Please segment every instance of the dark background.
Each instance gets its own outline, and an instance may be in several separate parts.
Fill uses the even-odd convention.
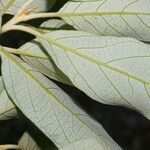
[[[92,100],[82,92],[78,89],[57,83],[63,89],[69,94],[89,113],[102,124],[105,129],[111,136],[123,149],[132,150],[150,150],[150,121],[136,112],[123,107],[113,106],[104,105]],[[16,144],[21,136],[22,136],[23,132],[27,130],[32,135],[33,135],[38,144],[44,149],[42,150],[46,150],[53,149],[49,147],[52,146],[55,150],[55,147],[33,124],[20,113],[21,119],[16,119],[5,121],[0,121],[0,144]],[[0,44],[2,45],[9,46],[14,48],[18,48],[23,44],[32,39],[33,37],[25,33],[21,32],[12,31],[1,36],[0,39]],[[53,7],[51,11],[57,11],[65,2],[65,0],[57,2],[55,6]],[[45,20],[36,20],[27,22],[37,27]],[[6,15],[3,18],[3,23],[7,22],[12,16]],[[43,142],[41,142],[44,141],[44,145]],[[35,137],[36,134],[36,139]]]

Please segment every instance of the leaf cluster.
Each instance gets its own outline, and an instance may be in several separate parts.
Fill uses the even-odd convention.
[[[34,36],[33,40],[27,42],[17,49],[0,45],[0,52],[2,63],[1,67],[2,71],[2,75],[0,79],[0,119],[4,120],[20,116],[18,109],[47,137],[53,142],[58,149],[63,150],[73,150],[77,149],[82,150],[120,150],[121,148],[106,132],[101,125],[79,106],[75,100],[61,89],[54,81],[76,87],[94,100],[104,104],[124,106],[137,111],[150,120],[150,21],[150,4],[149,0],[128,0],[124,1],[116,0],[82,0],[59,1],[55,0],[1,0],[0,5],[0,35],[2,36],[10,31],[22,31]],[[18,141],[18,145],[4,145],[0,146],[1,149],[9,149],[40,150],[41,148],[26,131],[22,138]],[[38,28],[28,22],[36,19],[41,19],[43,23]],[[3,16],[10,13],[13,17],[5,23],[3,21]]]

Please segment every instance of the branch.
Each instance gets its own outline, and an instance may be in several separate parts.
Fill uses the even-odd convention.
[[[7,145],[0,145],[0,149],[2,150],[13,149],[19,149],[17,150],[22,149],[18,147],[20,146],[17,145],[9,144]]]
[[[22,21],[22,19],[25,15],[24,11],[25,13],[27,8],[34,0],[27,0],[27,1],[18,11],[12,19],[2,26],[1,32],[2,31],[4,31],[2,30],[7,31],[7,27],[8,28],[11,26],[16,24],[20,22],[21,19]]]

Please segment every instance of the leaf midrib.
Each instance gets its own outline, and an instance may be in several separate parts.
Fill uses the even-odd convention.
[[[76,17],[80,16],[78,17],[83,16],[101,16],[108,15],[106,16],[115,15],[120,15],[118,16],[123,15],[134,15],[135,16],[139,15],[144,16],[142,15],[146,16],[150,16],[150,13],[142,12],[127,12],[123,11],[125,12],[119,11],[114,12],[116,11],[113,12],[99,12],[93,11],[95,12],[80,12],[76,13],[78,12],[69,13],[61,12],[63,13],[59,12],[58,11],[57,16],[60,17]]]

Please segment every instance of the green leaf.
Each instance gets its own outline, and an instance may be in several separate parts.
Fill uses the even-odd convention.
[[[77,31],[55,31],[43,36],[43,45],[47,51],[51,56],[60,70],[67,75],[74,85],[84,92],[89,96],[98,101],[107,104],[116,105],[120,105],[132,108],[140,112],[149,119],[150,117],[150,53],[150,45],[145,44],[134,39],[128,38],[106,37],[101,37],[83,32]]]
[[[69,144],[69,146],[59,149],[60,150],[73,150],[81,148],[79,149],[81,150],[103,150],[103,146],[102,148],[101,145],[98,145],[96,140],[91,138],[83,140],[81,140],[76,142],[72,144]],[[18,144],[21,149],[22,150],[40,150],[40,148],[36,143],[32,137],[26,132],[25,132],[19,141],[19,143]]]
[[[69,24],[76,28],[76,29],[85,31],[99,35],[112,36],[116,36],[123,37],[121,36],[130,37],[145,41],[150,41],[150,5],[149,0],[137,0],[126,0],[122,1],[118,0],[106,0],[98,0],[100,1],[88,2],[76,2],[72,1],[67,3],[64,6],[60,11],[60,13],[65,13],[66,15],[65,17],[61,17]]]
[[[0,77],[0,120],[4,120],[11,119],[17,116],[17,112],[13,103],[12,103],[5,90],[2,82],[2,77]]]
[[[27,2],[27,0],[1,0],[0,5],[0,13],[2,13],[15,14],[22,5],[26,3],[24,2]],[[34,12],[43,12],[48,10],[53,6],[56,1],[57,0],[50,0],[52,1],[46,0],[34,0],[30,6],[29,5],[29,10],[31,7],[31,9],[36,6],[37,6],[37,9],[34,10]]]
[[[28,56],[21,56],[23,59],[25,61],[40,72],[42,73],[50,78],[63,83],[70,85],[72,85],[72,84],[68,78],[59,70],[51,58],[51,57],[46,55],[46,51],[45,49],[37,39],[36,39],[31,42],[29,42],[25,44],[20,48],[23,54],[27,53],[32,54],[32,57]],[[46,21],[41,25],[40,29],[45,32],[49,32],[55,29],[58,29],[65,28],[66,24],[63,20],[57,19],[53,19]],[[33,57],[34,56],[36,57]]]
[[[88,139],[78,141],[72,144],[71,144],[68,146],[61,149],[59,150],[78,150],[76,149],[85,150],[103,150],[104,148],[100,145],[97,143],[96,139],[92,138],[88,138]]]
[[[39,28],[46,32],[49,32],[58,29],[56,30],[60,29],[63,29],[67,27],[68,27],[65,21],[64,21],[60,19],[51,19],[49,20],[44,22]]]
[[[45,55],[47,54],[43,53],[46,51],[38,41],[39,40],[34,40],[31,42],[29,42],[24,45],[19,49],[23,50],[21,51],[27,53],[31,53],[37,57],[35,57],[25,56],[21,56],[25,62],[26,62],[36,69],[40,72],[52,79],[56,80],[63,83],[70,85],[72,85],[72,84],[68,78],[59,70],[51,58]],[[40,56],[38,57],[36,56]]]
[[[100,0],[70,0],[68,1],[75,2],[87,2],[98,1],[102,1]]]
[[[41,74],[25,63],[18,58],[8,53],[3,49],[1,49],[2,59],[3,59],[2,66],[2,73],[4,78],[4,82],[7,90],[9,94],[12,98],[15,103],[28,118],[48,137],[56,144],[58,148],[63,148],[77,141],[84,140],[90,138],[94,138],[97,144],[101,146],[105,150],[119,150],[121,149],[109,136],[104,130],[101,125],[96,122],[77,106],[70,97],[66,94],[56,85]],[[99,150],[98,148],[95,149]]]
[[[27,132],[25,132],[19,141],[19,143],[18,144],[21,149],[22,150],[42,150],[40,148],[32,138]]]

